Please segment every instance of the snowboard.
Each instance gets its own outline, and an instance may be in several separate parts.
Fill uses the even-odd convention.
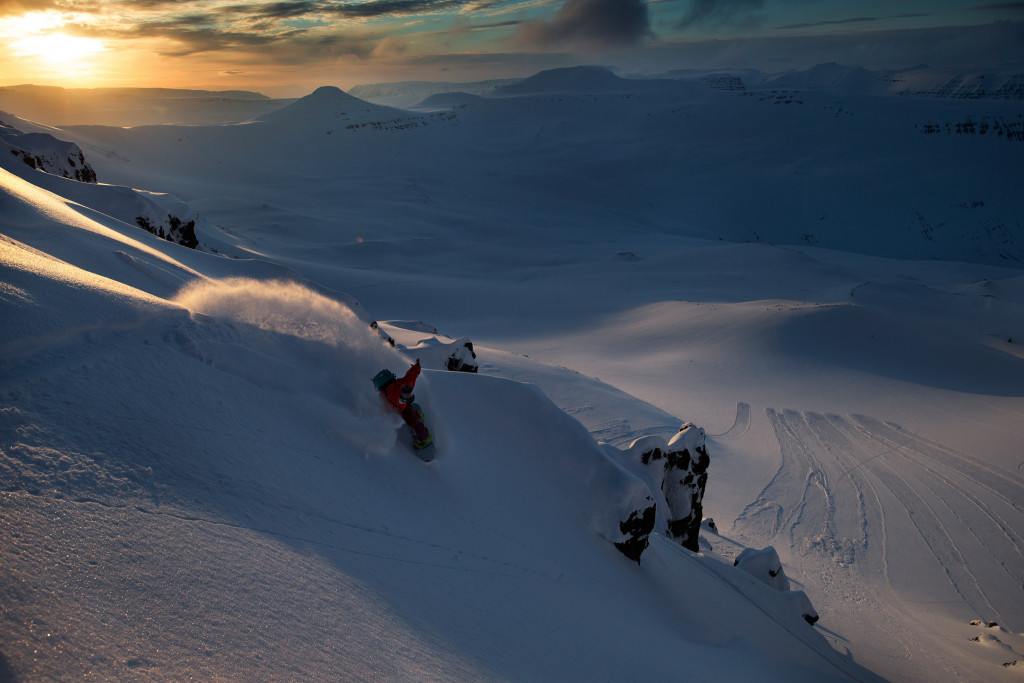
[[[404,428],[400,431],[398,440],[411,451],[418,458],[424,462],[431,462],[436,456],[436,441],[432,441],[429,445],[424,448],[420,449],[415,448],[414,443],[414,436],[410,428]]]
[[[413,446],[413,451],[416,456],[424,462],[430,462],[435,458],[436,452],[435,445],[432,441],[428,446],[418,449]]]

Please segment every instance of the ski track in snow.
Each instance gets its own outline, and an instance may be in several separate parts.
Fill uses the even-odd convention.
[[[733,424],[726,432],[716,435],[709,435],[715,438],[729,440],[738,438],[747,432],[750,426],[750,404],[743,402],[738,402],[735,419]]]
[[[655,426],[637,429],[630,429],[630,421],[623,419],[608,421],[593,427],[589,430],[596,440],[606,442],[617,447],[625,447],[634,441],[646,436],[659,435],[672,435],[679,429],[679,424]]]
[[[861,415],[842,415],[765,409],[780,446],[781,464],[773,478],[735,521],[734,530],[753,544],[777,546],[796,565],[813,597],[814,589],[845,597],[843,608],[859,614],[864,624],[887,634],[893,658],[910,660],[927,647],[919,641],[928,638],[926,626],[910,624],[898,602],[933,605],[958,619],[982,618],[996,620],[1017,631],[1024,616],[1024,534],[1024,486],[1017,476],[889,423]],[[950,665],[938,654],[934,663],[950,673]],[[879,574],[885,577],[880,590],[870,588]]]

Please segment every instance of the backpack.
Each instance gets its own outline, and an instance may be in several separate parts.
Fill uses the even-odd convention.
[[[374,385],[377,390],[380,391],[395,381],[396,377],[389,369],[381,369],[372,379]]]

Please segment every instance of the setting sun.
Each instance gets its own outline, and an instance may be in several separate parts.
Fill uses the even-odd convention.
[[[105,49],[101,41],[89,38],[70,36],[59,32],[51,34],[32,36],[13,41],[12,46],[15,56],[38,57],[52,65],[58,65],[66,63],[71,70],[79,66],[75,61]]]
[[[45,11],[5,17],[0,22],[0,37],[6,44],[3,71],[17,72],[21,74],[21,79],[39,82],[75,80],[79,81],[92,75],[96,66],[96,55],[107,50],[104,41],[95,38],[69,34],[63,27],[72,24],[80,27],[89,23],[88,17],[78,14],[70,14],[53,11]]]

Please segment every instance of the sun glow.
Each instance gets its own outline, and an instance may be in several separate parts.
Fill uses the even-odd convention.
[[[63,26],[68,20],[63,13],[52,10],[28,12],[22,15],[8,16],[0,19],[0,36],[10,39],[22,36],[37,34]]]
[[[69,67],[75,66],[75,61],[106,49],[101,41],[94,39],[82,37],[70,36],[60,32],[51,33],[26,37],[12,42],[13,54],[17,56],[30,57],[37,57],[54,65],[67,63]]]
[[[108,49],[102,40],[72,35],[61,28],[71,23],[84,24],[89,22],[85,17],[52,11],[30,13],[0,20],[0,38],[5,45],[0,50],[0,59],[6,62],[7,70],[16,71],[21,78],[51,80],[86,79],[93,75],[96,64],[96,56]]]

